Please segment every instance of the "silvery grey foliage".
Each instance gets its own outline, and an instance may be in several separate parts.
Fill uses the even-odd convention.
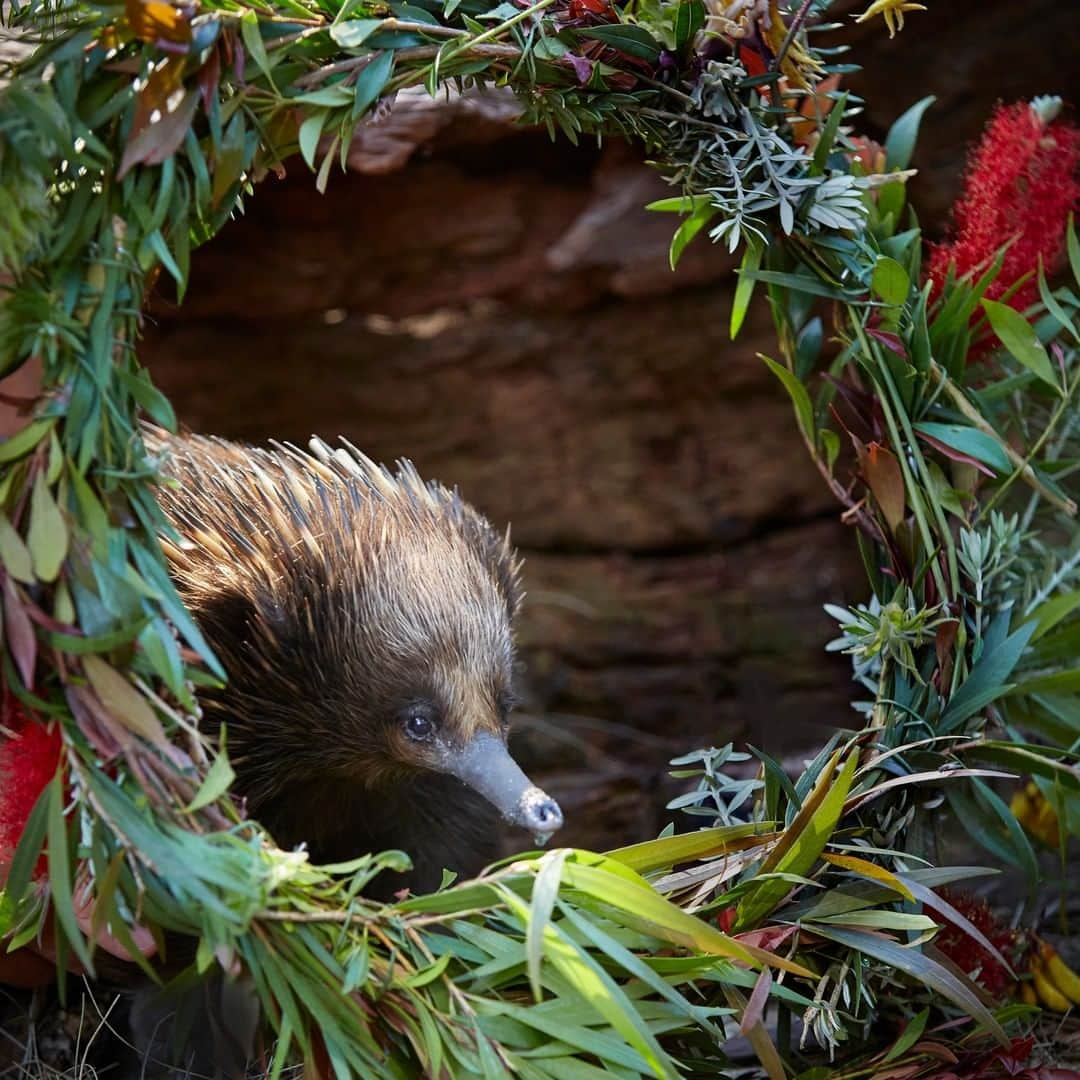
[[[980,622],[985,622],[990,613],[984,610],[985,599],[990,593],[990,585],[999,577],[1007,574],[1019,555],[1023,539],[1016,514],[1007,519],[1001,513],[994,511],[986,528],[960,529],[957,556],[959,565],[970,581],[973,597]],[[1008,596],[1007,590],[994,589],[1000,600]],[[1013,602],[1009,597],[1008,606]]]
[[[733,120],[744,108],[737,96],[734,88],[748,76],[742,64],[735,60],[727,61],[712,60],[707,63],[691,95],[693,102],[704,116],[724,121]]]
[[[939,606],[918,608],[912,591],[902,584],[887,603],[883,604],[875,594],[869,604],[850,609],[830,604],[824,606],[827,613],[841,624],[842,635],[827,644],[826,651],[840,651],[852,656],[854,679],[876,693],[883,663],[889,662],[904,670],[918,682],[922,682],[914,651],[933,641],[936,628],[947,619]]]
[[[722,747],[701,749],[674,759],[669,763],[677,768],[670,774],[677,778],[699,777],[698,784],[695,789],[676,798],[667,804],[667,809],[679,809],[691,816],[711,818],[714,825],[729,825],[743,819],[732,815],[741,807],[751,808],[753,793],[763,786],[761,781],[754,778],[737,779],[726,775],[723,770],[726,765],[750,760],[751,754],[733,751],[733,745],[729,743]]]
[[[764,241],[771,221],[777,218],[785,235],[814,232],[822,229],[859,232],[868,212],[862,195],[868,181],[845,174],[811,175],[812,159],[802,147],[793,147],[774,129],[763,125],[751,109],[739,104],[731,123],[717,124],[706,155],[719,169],[705,189],[722,220],[709,234],[714,241],[723,242],[732,253],[742,240]],[[704,105],[726,118],[722,85],[703,96]]]

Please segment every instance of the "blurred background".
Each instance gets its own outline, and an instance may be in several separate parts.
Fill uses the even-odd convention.
[[[726,336],[735,261],[699,238],[673,275],[666,264],[674,217],[645,212],[644,204],[670,192],[634,150],[619,143],[575,147],[515,126],[513,101],[495,94],[463,101],[405,97],[353,144],[348,175],[333,174],[324,198],[299,159],[261,185],[242,216],[193,257],[192,286],[182,308],[161,294],[152,305],[142,356],[187,427],[251,441],[345,435],[379,461],[409,456],[424,476],[455,485],[501,529],[508,521],[525,559],[526,605],[519,624],[521,713],[516,750],[536,780],[560,799],[569,820],[562,842],[602,848],[654,836],[672,816],[663,806],[680,788],[667,777],[667,759],[697,746],[747,740],[777,756],[798,759],[847,721],[852,688],[847,660],[822,653],[834,627],[821,605],[865,598],[855,542],[801,446],[787,397],[755,354],[776,350],[770,321],[761,298],[736,344]],[[853,60],[865,69],[845,84],[871,103],[860,125],[880,139],[898,114],[927,93],[939,98],[924,122],[912,195],[924,223],[939,234],[960,181],[965,147],[977,135],[996,101],[1049,92],[1080,101],[1077,1],[928,0],[931,12],[909,14],[907,30],[891,42],[877,23],[855,28]],[[836,6],[846,19],[863,3]]]

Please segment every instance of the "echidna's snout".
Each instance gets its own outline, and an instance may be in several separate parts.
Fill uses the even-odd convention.
[[[496,807],[507,821],[531,831],[543,840],[563,826],[563,814],[557,802],[532,783],[511,756],[504,742],[494,735],[482,732],[461,748],[446,747],[443,751],[442,767],[479,793]]]

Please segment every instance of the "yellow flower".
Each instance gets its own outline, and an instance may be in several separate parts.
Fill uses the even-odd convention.
[[[904,13],[910,11],[927,11],[925,5],[904,0],[875,0],[866,11],[856,18],[856,22],[861,23],[878,15],[882,15],[888,28],[890,39],[894,37],[896,32],[904,28]]]

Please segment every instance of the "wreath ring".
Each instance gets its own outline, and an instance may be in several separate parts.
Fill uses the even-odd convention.
[[[991,1011],[967,971],[921,944],[943,924],[959,927],[1006,976],[996,989],[1056,1007],[1076,989],[1044,942],[1009,954],[936,890],[965,871],[926,867],[919,848],[928,817],[916,795],[930,784],[993,856],[1038,874],[1037,846],[1080,833],[1080,778],[1074,744],[1079,704],[1080,556],[1076,538],[1078,293],[1046,278],[1064,253],[1080,289],[1080,245],[1066,218],[1077,202],[1080,141],[1052,98],[1001,110],[990,126],[953,239],[927,260],[904,191],[925,100],[899,118],[883,148],[853,135],[849,96],[824,80],[838,72],[816,37],[827,2],[676,0],[545,0],[488,5],[482,0],[289,0],[46,4],[33,0],[12,10],[37,46],[0,93],[0,268],[10,280],[0,311],[0,372],[38,358],[45,376],[29,422],[0,449],[7,785],[28,800],[5,856],[0,936],[22,953],[49,940],[57,969],[90,971],[104,942],[154,977],[147,955],[166,929],[197,939],[195,969],[249,978],[274,1033],[263,1064],[276,1077],[298,1055],[333,1075],[673,1075],[689,1062],[722,1069],[725,1018],[735,1016],[768,1076],[780,1078],[799,1053],[789,1036],[795,1013],[822,1052],[867,1064],[921,1060],[917,1039],[930,1017],[971,1017],[970,1047],[1008,1046],[1023,1016]],[[526,121],[572,139],[614,133],[640,140],[679,193],[652,208],[680,214],[671,261],[701,232],[743,254],[731,325],[737,334],[755,289],[767,293],[777,326],[780,360],[762,357],[789,394],[806,447],[857,529],[874,599],[854,610],[832,609],[866,700],[861,729],[839,732],[794,782],[763,754],[748,821],[730,824],[722,798],[712,827],[600,854],[561,849],[518,857],[476,879],[388,906],[364,900],[363,885],[398,856],[372,853],[330,870],[281,849],[229,799],[229,759],[198,735],[196,685],[223,673],[170,585],[156,535],[163,526],[138,417],[175,427],[171,408],[135,358],[142,300],[159,270],[186,285],[191,247],[215,235],[264,173],[298,151],[323,189],[354,128],[405,88],[495,85],[513,88]],[[884,989],[900,984],[909,1033],[883,1039]],[[679,761],[700,771],[699,804],[712,795],[728,749]],[[987,781],[1003,773],[1034,778],[1010,810]],[[876,0],[861,17],[884,16],[892,33],[918,4]]]

